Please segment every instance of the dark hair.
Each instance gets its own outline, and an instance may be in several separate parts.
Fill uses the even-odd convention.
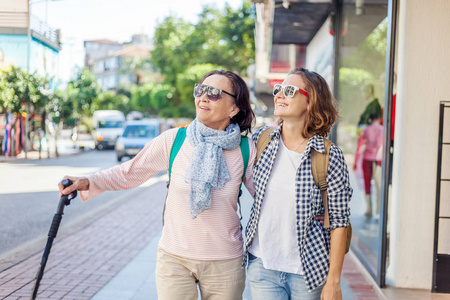
[[[250,105],[249,90],[244,80],[238,75],[230,71],[220,70],[213,70],[204,75],[200,80],[199,83],[203,83],[205,79],[213,75],[221,75],[226,77],[230,80],[233,90],[229,91],[236,96],[234,100],[236,105],[239,109],[239,112],[231,119],[231,123],[235,123],[239,125],[240,131],[246,134],[251,131],[251,126],[255,115]]]
[[[381,117],[379,113],[377,112],[373,112],[375,113],[370,114],[369,120],[370,118],[370,122],[373,122],[375,120],[381,119]]]
[[[293,74],[301,76],[306,85],[305,90],[310,94],[308,99],[309,103],[303,135],[308,138],[316,134],[326,137],[329,133],[332,126],[338,118],[338,112],[337,108],[338,104],[336,100],[332,95],[328,85],[324,78],[316,72],[313,72],[303,68],[295,68],[289,72],[288,76]]]

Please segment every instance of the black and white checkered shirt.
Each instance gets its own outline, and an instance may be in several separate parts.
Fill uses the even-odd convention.
[[[329,268],[330,238],[330,230],[340,227],[348,227],[350,211],[348,205],[353,191],[350,185],[348,169],[341,149],[333,144],[330,150],[327,178],[328,186],[327,190],[330,222],[330,228],[326,230],[314,216],[324,213],[324,208],[319,188],[315,185],[311,168],[311,147],[322,153],[325,153],[323,138],[316,134],[309,140],[296,175],[296,181],[295,185],[296,193],[297,237],[301,263],[303,267],[306,284],[309,290],[313,290],[325,281]],[[281,125],[271,133],[273,137],[263,152],[253,170],[253,178],[256,192],[249,222],[246,228],[246,241],[243,266],[247,264],[247,254],[252,244],[257,228],[266,187],[278,150],[281,133]],[[268,127],[264,127],[258,130],[252,137],[255,143],[263,130]],[[261,236],[265,232],[259,232]],[[271,202],[277,199],[270,199]]]

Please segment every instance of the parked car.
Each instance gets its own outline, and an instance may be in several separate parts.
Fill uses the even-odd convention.
[[[115,110],[99,110],[94,112],[93,119],[93,136],[95,140],[95,147],[99,150],[109,148],[114,149],[117,138],[123,133],[123,128],[125,120],[125,116],[122,112]]]
[[[129,157],[130,159],[137,155],[139,151],[143,149],[145,145],[160,134],[160,122],[156,120],[138,120],[136,121],[128,121],[125,126],[123,133],[117,140],[115,148],[117,156],[117,161],[120,163],[123,157]]]

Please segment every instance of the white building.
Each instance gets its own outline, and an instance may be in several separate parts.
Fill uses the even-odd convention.
[[[148,43],[148,37],[141,35],[134,35],[131,42],[123,44],[104,39],[100,40],[84,41],[86,53],[85,66],[96,74],[97,81],[103,90],[116,89],[123,85],[127,85],[131,83],[140,84],[145,72],[151,69],[149,65],[141,65],[145,60],[149,58],[152,47]]]

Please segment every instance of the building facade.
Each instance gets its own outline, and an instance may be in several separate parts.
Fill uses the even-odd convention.
[[[450,79],[450,57],[447,53],[450,43],[450,1],[442,0],[254,0],[256,10],[256,63],[254,91],[260,99],[271,98],[271,88],[286,77],[288,71],[295,67],[304,67],[319,73],[327,80],[340,104],[340,119],[329,137],[343,149],[350,172],[354,195],[350,205],[353,229],[352,250],[380,287],[418,288],[436,292],[450,293],[450,150],[447,145],[450,141],[450,111],[441,113],[444,121],[440,122],[441,101],[450,101],[447,83]],[[382,127],[378,144],[370,146],[376,155],[364,155],[370,145],[365,145],[364,132],[372,126]]]
[[[98,40],[85,41],[85,66],[95,74],[97,81],[103,90],[117,89],[121,86],[132,84],[140,84],[146,72],[151,69],[149,65],[146,61],[150,56],[150,52],[152,48],[148,41],[148,37],[143,35],[134,35],[130,43],[120,43],[112,41],[106,39]]]
[[[59,30],[55,30],[45,22],[30,13],[31,5],[28,0],[2,0],[0,8],[0,67],[9,65],[13,65],[21,68],[31,73],[37,72],[41,76],[46,77],[49,81],[52,89],[56,88],[58,83],[58,61],[59,53],[61,49],[60,34]]]
[[[18,67],[31,74],[35,73],[48,80],[49,84],[49,89],[53,90],[57,89],[59,82],[59,53],[61,49],[60,31],[53,28],[31,13],[33,2],[26,0],[1,0],[0,5],[0,68],[11,66]],[[0,109],[0,155],[17,155],[23,150],[31,150],[35,142],[41,146],[45,136],[46,124],[49,124],[45,112],[35,112],[26,107],[27,113],[16,114]]]

